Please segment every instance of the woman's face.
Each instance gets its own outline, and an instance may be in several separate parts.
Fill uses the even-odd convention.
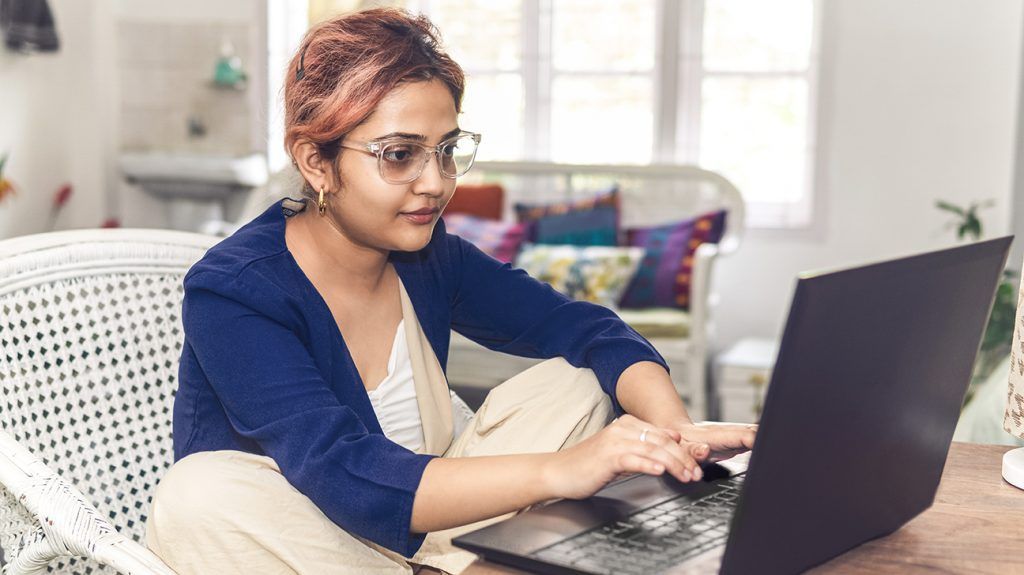
[[[341,231],[355,243],[372,249],[410,251],[422,249],[428,243],[437,220],[454,192],[457,181],[440,176],[436,154],[431,156],[418,179],[406,184],[390,184],[381,177],[376,155],[342,148],[339,163],[340,190],[330,196],[328,203],[329,214],[339,225]],[[343,144],[357,149],[367,142],[400,139],[434,146],[459,132],[454,100],[446,86],[439,80],[403,83],[390,92],[379,104],[369,118],[346,136]],[[410,215],[425,209],[434,210],[425,217]]]

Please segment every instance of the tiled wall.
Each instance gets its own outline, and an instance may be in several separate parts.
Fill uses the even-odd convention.
[[[212,79],[222,40],[227,37],[234,46],[235,53],[241,57],[243,68],[251,77],[256,34],[253,26],[235,22],[222,23],[122,21],[117,24],[118,73],[120,78],[120,114],[121,148],[124,152],[163,151],[235,155],[249,153],[252,147],[253,110],[249,93],[254,86],[239,90],[212,87]],[[189,118],[195,118],[205,129],[205,136],[189,136]]]

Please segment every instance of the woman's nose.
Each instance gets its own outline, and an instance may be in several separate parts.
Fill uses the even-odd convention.
[[[444,189],[444,179],[441,174],[437,151],[429,155],[421,173],[419,178],[413,184],[413,192],[431,195],[439,195],[443,193]]]

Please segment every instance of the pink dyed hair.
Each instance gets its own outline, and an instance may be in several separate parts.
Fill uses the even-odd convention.
[[[285,126],[284,145],[290,155],[295,142],[306,140],[316,145],[321,157],[335,164],[341,149],[339,145],[344,136],[365,120],[388,93],[401,83],[437,79],[443,82],[451,92],[457,112],[461,110],[465,79],[463,69],[441,49],[439,32],[425,16],[415,16],[400,9],[381,8],[357,12],[322,22],[309,30],[289,64],[284,86]]]

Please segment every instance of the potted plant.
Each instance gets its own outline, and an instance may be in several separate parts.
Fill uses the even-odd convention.
[[[993,306],[982,341],[972,377],[972,383],[968,396],[968,402],[976,384],[983,381],[1010,351],[1016,317],[1017,297],[1017,287],[1019,280],[1019,272],[1008,269],[1003,271],[1003,278],[997,288]],[[983,224],[977,213],[979,209],[994,206],[991,200],[979,203],[975,202],[965,208],[940,200],[935,203],[937,208],[952,214],[957,217],[950,225],[956,227],[958,240],[979,241],[983,235]]]

